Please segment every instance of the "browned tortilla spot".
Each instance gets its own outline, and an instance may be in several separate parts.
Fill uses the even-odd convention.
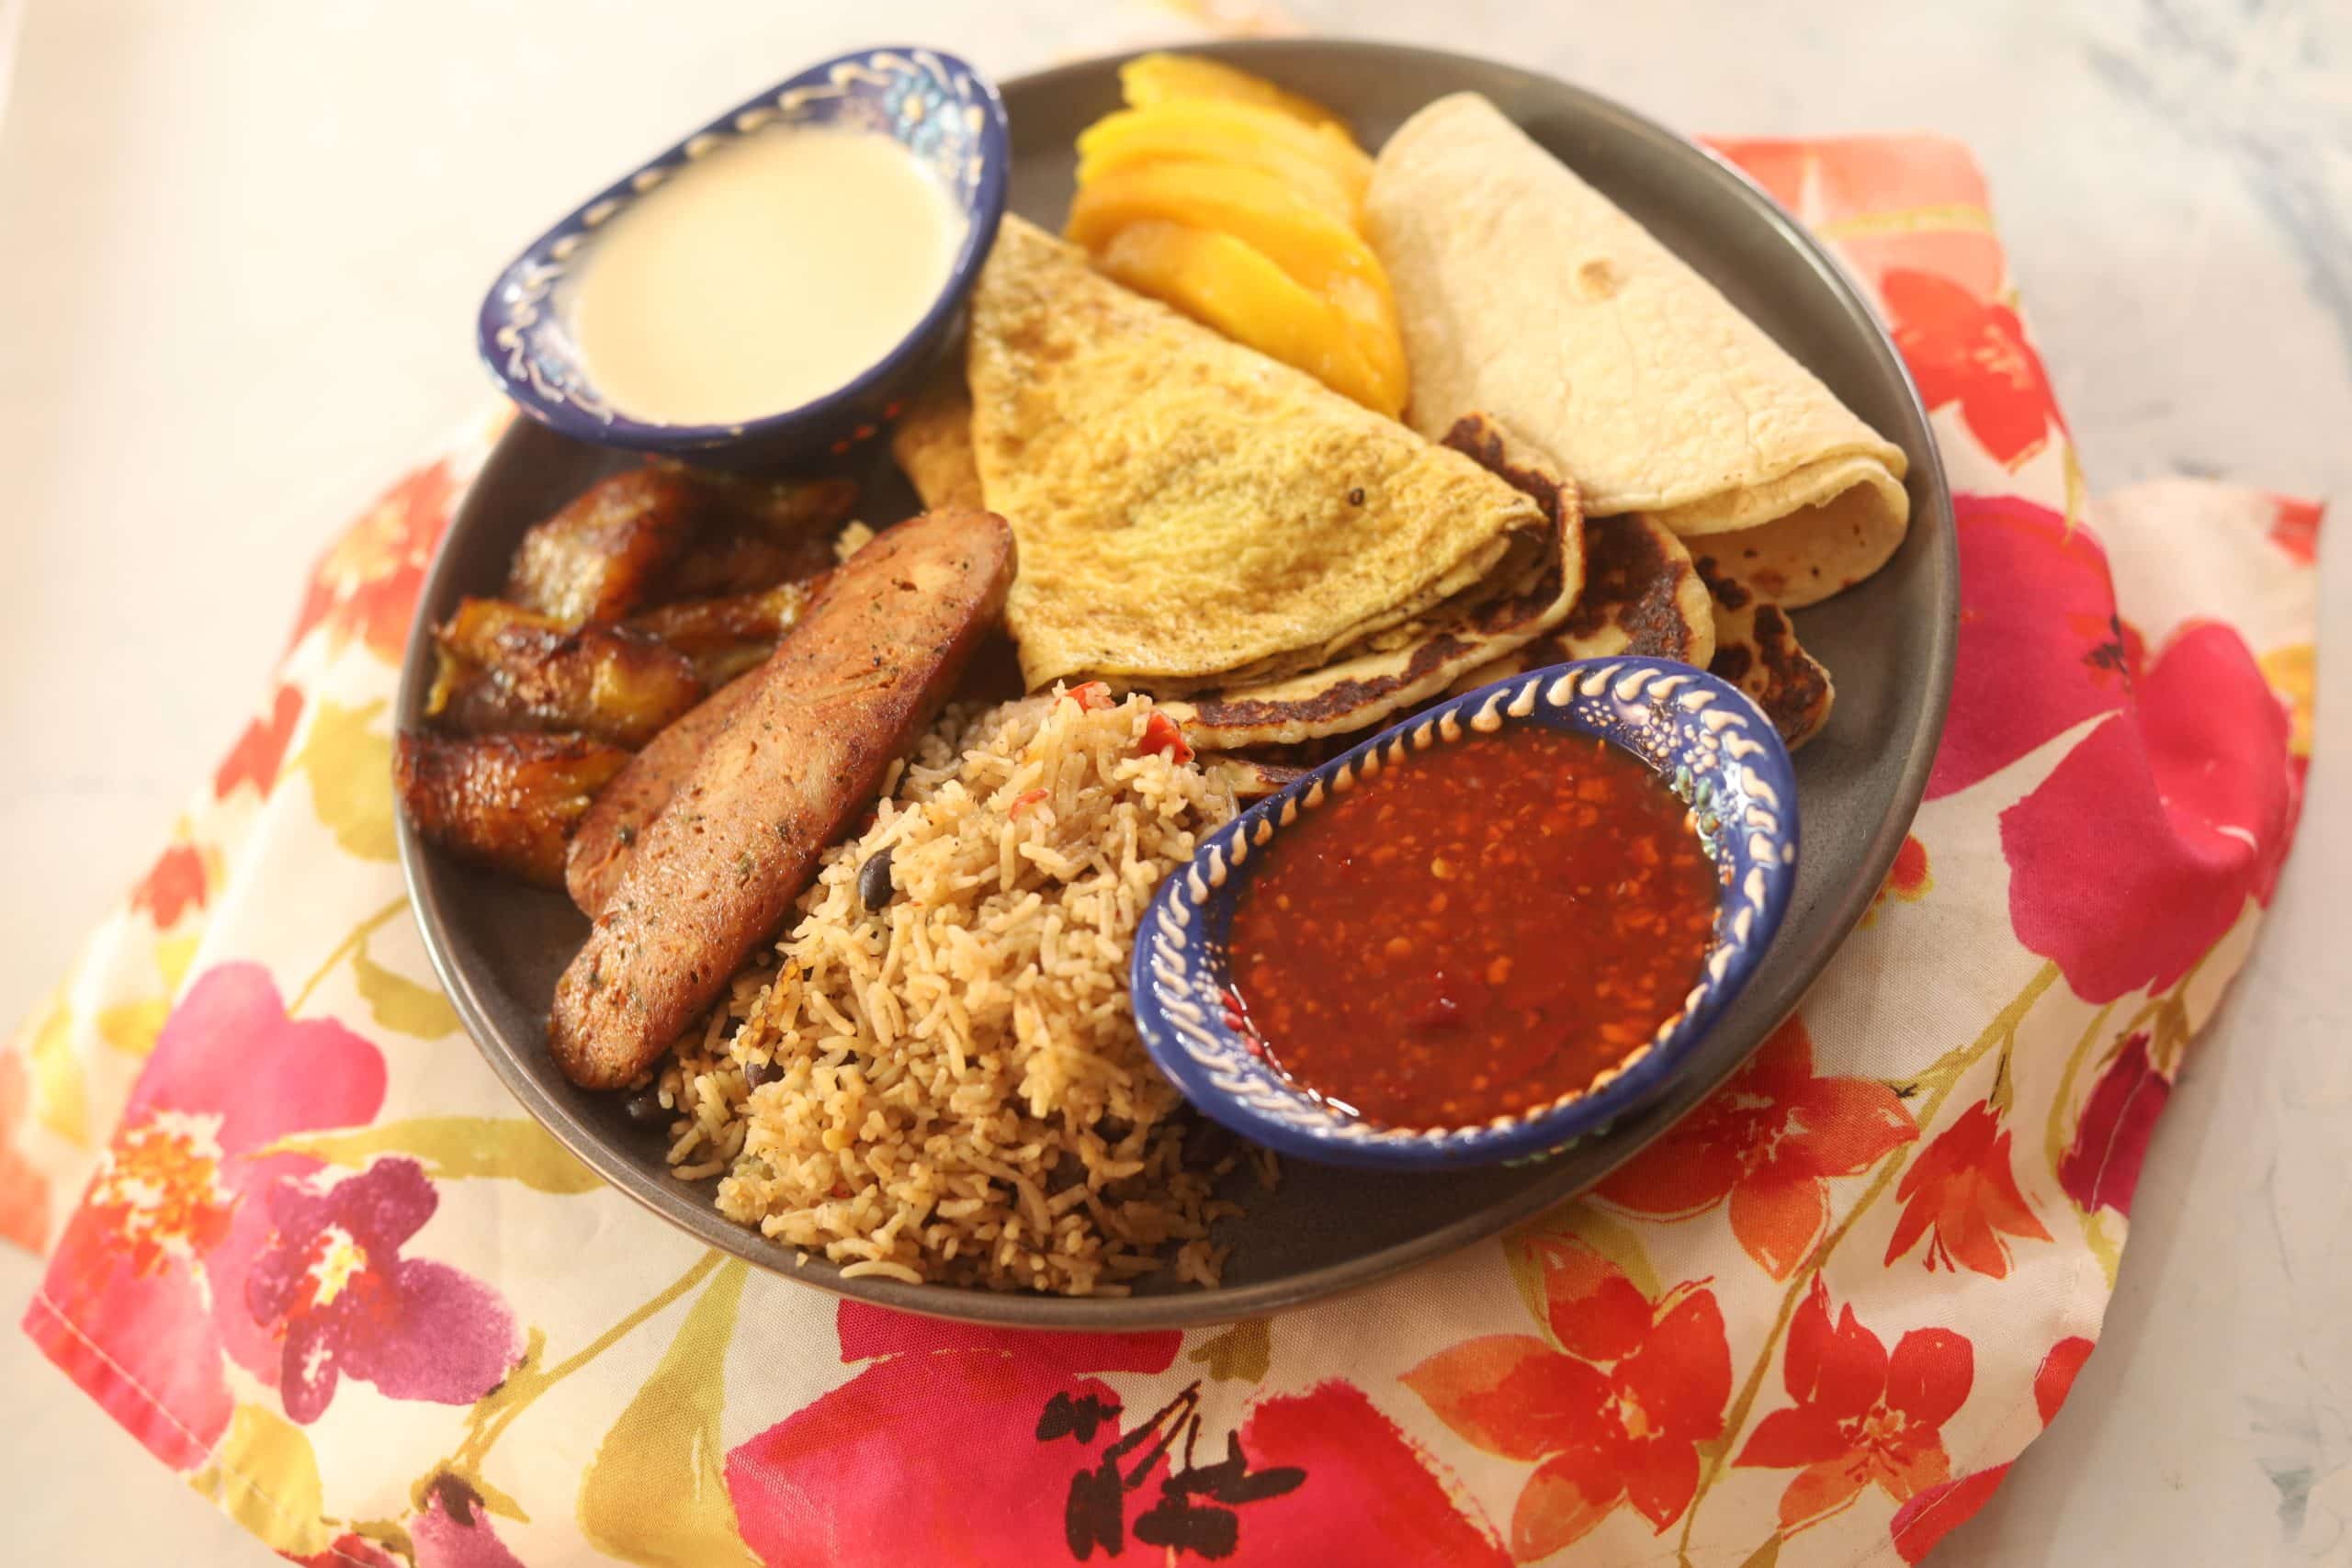
[[[1834,687],[1826,670],[1801,647],[1792,624],[1781,604],[1759,594],[1770,592],[1760,584],[1753,586],[1724,570],[1713,556],[1701,556],[1694,563],[1715,602],[1716,648],[1709,671],[1738,686],[1757,703],[1790,748],[1800,746],[1821,729],[1834,701]]]
[[[1213,694],[1192,699],[1194,723],[1217,728],[1280,725],[1309,725],[1363,710],[1384,702],[1393,693],[1423,679],[1457,656],[1469,645],[1445,633],[1417,647],[1405,668],[1371,680],[1343,680],[1304,697],[1271,702],[1244,699],[1229,701]]]
[[[1763,665],[1766,688],[1779,699],[1766,704],[1768,713],[1815,716],[1814,722],[1826,710],[1831,687],[1821,666],[1799,649],[1793,628],[1778,604],[1759,604],[1756,614],[1757,649]]]
[[[1746,607],[1753,596],[1748,588],[1737,579],[1730,576],[1719,568],[1713,555],[1694,555],[1694,565],[1713,596],[1726,609],[1736,610]]]
[[[1687,660],[1690,651],[1690,622],[1678,597],[1676,570],[1656,534],[1631,516],[1586,521],[1587,587],[1576,609],[1554,635],[1565,640],[1589,637],[1614,625],[1629,638],[1627,653]]]

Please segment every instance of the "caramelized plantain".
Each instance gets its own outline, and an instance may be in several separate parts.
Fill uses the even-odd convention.
[[[467,599],[435,635],[442,660],[427,712],[448,728],[469,735],[505,730],[572,731],[633,750],[698,702],[707,691],[692,658],[641,630],[594,624],[572,631],[555,619],[496,600]]]
[[[682,601],[644,611],[626,624],[628,628],[650,637],[688,658],[704,684],[715,689],[764,660],[784,634],[797,623],[820,586],[820,579],[785,582],[756,592]]]
[[[591,487],[525,535],[514,556],[504,598],[568,627],[620,618],[650,599],[663,574],[685,553],[711,503],[711,489],[683,469],[650,466],[609,478]]]
[[[627,750],[583,736],[528,733],[453,738],[405,731],[396,738],[395,783],[401,807],[414,828],[429,840],[482,866],[554,888],[561,886],[567,841],[595,795],[629,760]]]
[[[818,575],[834,564],[832,538],[858,498],[858,485],[843,478],[767,480],[681,469],[701,489],[709,505],[708,519],[700,534],[662,575],[644,603],[663,604],[677,600],[750,593]]]

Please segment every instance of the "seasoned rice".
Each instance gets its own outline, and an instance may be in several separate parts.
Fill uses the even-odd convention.
[[[860,1275],[1078,1294],[1125,1292],[1128,1281],[1166,1264],[1183,1281],[1214,1284],[1224,1256],[1207,1228],[1237,1206],[1212,1194],[1235,1158],[1186,1157],[1187,1129],[1204,1130],[1144,1053],[1128,1006],[1128,961],[1136,923],[1159,883],[1237,809],[1228,785],[1163,749],[1144,750],[1153,704],[1140,694],[1114,703],[1094,685],[978,712],[950,711],[885,793],[870,828],[829,853],[785,938],[679,1049],[661,1077],[662,1098],[681,1114],[669,1159],[682,1178],[719,1176],[715,1201],[723,1213]],[[888,850],[888,902],[870,911],[860,896],[859,869]]]

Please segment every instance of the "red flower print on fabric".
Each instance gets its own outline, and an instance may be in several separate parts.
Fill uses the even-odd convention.
[[[1906,1563],[1918,1564],[1944,1538],[1981,1510],[2005,1477],[2010,1466],[2005,1462],[1923,1490],[1899,1507],[1890,1522],[1890,1532],[1897,1553]],[[2093,1341],[2078,1337],[2064,1339],[2048,1353],[2035,1375],[2035,1396],[2040,1417],[2046,1427],[2064,1400],[2075,1376],[2092,1348]]]
[[[160,931],[173,928],[188,909],[204,908],[208,898],[207,870],[201,852],[193,844],[182,842],[168,845],[133,888],[130,900],[131,908],[145,911]]]
[[[259,795],[266,796],[273,786],[304,705],[303,692],[290,684],[281,684],[274,695],[269,714],[251,720],[213,776],[215,799],[226,799],[241,784],[250,784]]]
[[[2151,1035],[2143,1031],[2131,1034],[2106,1066],[2088,1099],[2066,1152],[2061,1157],[2056,1170],[2061,1188],[2087,1213],[2105,1207],[2128,1217],[2144,1156],[2157,1122],[2168,1100],[2172,1083],[2154,1066],[2149,1053]]]
[[[2013,469],[2041,450],[2052,427],[2064,428],[2043,367],[2016,312],[1949,279],[1928,272],[1890,268],[1879,279],[1880,292],[1893,323],[1893,335],[1930,411],[1957,402],[1969,431],[1997,462]]]
[[[29,1109],[29,1085],[20,1056],[0,1053],[0,1239],[39,1253],[46,1232],[49,1192],[47,1179],[14,1142]]]
[[[1699,1445],[1720,1435],[1732,1382],[1724,1318],[1712,1290],[1689,1281],[1649,1299],[1613,1263],[1570,1241],[1546,1253],[1544,1276],[1551,1340],[1529,1335],[1497,1335],[1473,1339],[1429,1357],[1401,1378],[1455,1434],[1485,1451],[1537,1466],[1520,1494],[1510,1526],[1510,1553],[1520,1562],[1544,1558],[1582,1538],[1622,1505],[1631,1506],[1661,1533],[1680,1517],[1695,1493],[1700,1472]]]
[[[1382,1568],[1433,1562],[1502,1564],[1501,1550],[1459,1513],[1416,1449],[1353,1386],[1332,1381],[1298,1394],[1261,1401],[1221,1440],[1205,1431],[1197,1382],[1150,1411],[1131,1408],[1102,1375],[1164,1373],[1176,1360],[1182,1334],[1029,1334],[937,1322],[844,1303],[836,1314],[843,1362],[867,1362],[852,1380],[729,1452],[724,1472],[741,1536],[756,1555],[778,1567],[905,1562],[946,1568],[1132,1559],[1154,1563],[1190,1555],[1245,1563],[1302,1561],[1300,1553]]]
[[[1748,1064],[1668,1132],[1603,1182],[1595,1194],[1608,1204],[1648,1217],[1674,1220],[1695,1216],[1728,1201],[1732,1232],[1750,1257],[1775,1280],[1784,1280],[1809,1257],[1829,1224],[1828,1179],[1864,1172],[1891,1150],[1917,1137],[1917,1127],[1899,1098],[1883,1084],[1859,1078],[1814,1077],[1812,1043],[1801,1017],[1793,1016],[1773,1033]]]
[[[313,627],[324,624],[336,649],[356,638],[385,660],[398,660],[432,555],[450,520],[456,491],[447,462],[438,462],[412,473],[391,488],[333,545],[315,568],[288,646],[298,645]]]
[[[1511,1560],[1502,1546],[1459,1511],[1424,1455],[1356,1386],[1330,1379],[1300,1394],[1263,1399],[1254,1404],[1237,1436],[1250,1466],[1265,1474],[1295,1470],[1305,1478],[1296,1489],[1238,1508],[1241,1551],[1231,1561],[1273,1567],[1329,1562],[1372,1568],[1416,1568],[1441,1562],[1450,1568],[1502,1568]]]
[[[2274,496],[2275,516],[2268,532],[2270,542],[2302,566],[2315,565],[2319,532],[2324,509],[2317,503],[2307,500]]]
[[[2065,1400],[2080,1371],[2096,1347],[2096,1341],[2077,1335],[2059,1341],[2045,1356],[2036,1371],[2034,1388],[2038,1415],[2046,1427]]]
[[[1899,1505],[1949,1479],[1951,1465],[1941,1439],[1941,1426],[1964,1404],[1973,1380],[1973,1349],[1966,1338],[1941,1327],[1914,1329],[1898,1339],[1891,1357],[1881,1339],[1859,1323],[1849,1303],[1833,1320],[1826,1286],[1817,1277],[1792,1320],[1783,1362],[1783,1383],[1793,1404],[1763,1417],[1733,1463],[1737,1466],[1799,1470],[1783,1492],[1777,1514],[1783,1532],[1794,1532],[1842,1510],[1873,1484]]]
[[[1932,888],[1933,881],[1926,847],[1916,836],[1907,833],[1860,924],[1864,926],[1873,925],[1889,898],[1913,904],[1924,898]]]
[[[868,1361],[858,1375],[729,1452],[724,1475],[743,1539],[756,1555],[775,1568],[902,1561],[951,1565],[1003,1562],[1049,1562],[1067,1557],[1060,1500],[1078,1454],[1053,1450],[1035,1439],[1042,1411],[1058,1397],[1072,1415],[1074,1444],[1092,1455],[1114,1438],[1119,1398],[1091,1371],[1161,1371],[1173,1362],[1182,1338],[1176,1333],[1127,1336],[1053,1335],[1029,1345],[1015,1332],[944,1324],[843,1303],[837,1314],[843,1362]]]
[[[495,1291],[444,1263],[400,1257],[400,1249],[435,1213],[439,1197],[417,1160],[385,1158],[321,1191],[282,1184],[268,1198],[275,1235],[245,1277],[245,1297],[253,1317],[282,1337],[281,1393],[287,1416],[307,1425],[323,1414],[344,1373],[372,1383],[387,1397],[467,1405],[496,1386],[520,1358],[523,1342],[512,1314]]]
[[[1981,1510],[2005,1478],[2010,1465],[2004,1463],[1926,1488],[1903,1504],[1890,1522],[1890,1531],[1896,1552],[1905,1563],[1918,1564],[1938,1543]]]
[[[299,1555],[287,1551],[277,1553],[284,1560],[300,1564],[305,1568],[408,1568],[404,1561],[370,1538],[352,1533],[345,1533],[335,1538],[325,1550],[310,1555]],[[430,1560],[419,1555],[417,1568],[428,1568]]]
[[[1987,1101],[1969,1108],[1912,1162],[1897,1187],[1896,1197],[1904,1206],[1887,1248],[1885,1262],[1891,1265],[1928,1237],[1923,1262],[1928,1269],[1964,1269],[1996,1279],[2006,1276],[2009,1264],[2008,1238],[2051,1240],[2018,1187],[2011,1161],[2012,1136]]]
[[[244,1280],[253,1261],[273,1245],[266,1194],[277,1184],[314,1174],[321,1162],[306,1155],[267,1152],[275,1142],[296,1133],[368,1122],[382,1104],[386,1070],[377,1048],[332,1020],[290,1021],[266,971],[243,964],[216,966],[194,981],[166,1022],[84,1199],[59,1240],[24,1328],[49,1357],[160,1459],[183,1471],[200,1462],[227,1427],[233,1403],[222,1363],[225,1353],[268,1387],[277,1386],[284,1355],[277,1338],[247,1312]]]
[[[2063,513],[2014,498],[1963,495],[1954,497],[1962,604],[1953,688],[1947,725],[1926,793],[1931,800],[1968,788],[2085,720],[2124,706],[2139,660],[2135,639],[2118,620],[2107,558],[2096,537],[2085,527],[2069,528]]]
[[[2290,766],[2290,717],[2236,632],[2214,622],[2185,627],[2162,649],[2139,683],[2137,708],[2107,720],[2070,751],[2041,784],[2000,816],[2002,847],[2011,871],[2009,911],[2018,939],[2030,950],[2056,961],[2073,990],[2085,1000],[2103,1004],[2140,989],[2169,987],[2239,919],[2249,901],[2267,902],[2291,834],[2297,798]]]
[[[1709,143],[1749,175],[1803,222],[1833,243],[1849,269],[1873,289],[1892,269],[1925,272],[1948,279],[1977,297],[1991,297],[2001,286],[2005,270],[2000,244],[1986,220],[1987,195],[1984,178],[1966,145],[1939,136],[1917,135],[1805,140],[1758,139],[1709,140]]]

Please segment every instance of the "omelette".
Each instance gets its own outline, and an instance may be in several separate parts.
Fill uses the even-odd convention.
[[[1576,483],[1590,517],[1639,514],[1667,528],[1766,596],[1793,608],[1819,601],[1876,571],[1900,544],[1908,522],[1905,457],[1688,265],[1516,127],[1485,97],[1465,92],[1436,100],[1408,119],[1381,151],[1365,199],[1366,231],[1393,281],[1412,378],[1408,421],[1433,439],[1474,410],[1496,416],[1536,446]]]
[[[1572,486],[1532,495],[1452,450],[1094,272],[1081,252],[1009,217],[975,290],[960,393],[952,368],[919,397],[894,433],[894,452],[924,498],[978,495],[1014,526],[1023,563],[1005,612],[1028,686],[1087,678],[1154,693],[1205,747],[1285,743],[1353,731],[1443,690],[1464,671],[1526,643],[1569,615],[1583,583],[1581,520]]]

